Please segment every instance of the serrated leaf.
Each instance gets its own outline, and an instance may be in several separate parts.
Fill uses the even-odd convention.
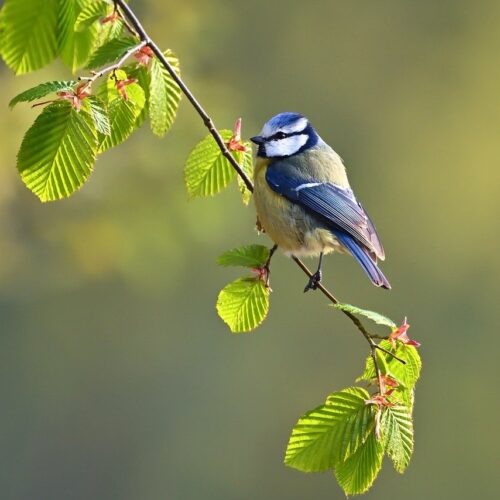
[[[381,469],[383,456],[383,449],[381,444],[377,439],[373,430],[368,436],[365,442],[351,455],[343,462],[338,464],[335,469],[335,475],[339,484],[347,495],[361,494],[367,491],[373,483]]]
[[[406,361],[406,365],[401,363],[393,357],[388,354],[377,351],[378,360],[383,360],[385,374],[390,375],[403,387],[399,388],[410,392],[414,387],[420,375],[421,367],[421,360],[416,348],[412,346],[403,344],[397,341],[395,350],[388,340],[382,340],[379,345],[383,348],[393,353],[402,359]],[[371,356],[367,356],[364,373],[362,374],[361,379],[369,381],[375,378],[375,370]]]
[[[97,41],[98,33],[98,28],[94,25],[89,25],[84,31],[76,31],[75,26],[76,20],[83,9],[91,4],[93,0],[60,0],[58,27],[58,45],[61,58],[64,63],[71,68],[74,72],[85,64],[93,51]]]
[[[83,111],[79,113],[67,102],[57,102],[46,107],[25,135],[18,156],[17,167],[26,186],[38,196],[41,201],[51,201],[67,197],[83,185],[91,173],[95,160],[97,145],[97,135],[92,118]]]
[[[405,406],[399,405],[397,406],[384,408],[381,420],[381,431],[382,443],[385,453],[390,457],[393,462],[394,468],[400,473],[404,472],[410,461],[413,451],[413,425],[411,413],[411,409]]]
[[[100,139],[99,152],[101,153],[125,141],[132,133],[135,129],[135,125],[138,114],[138,108],[131,100],[117,99],[109,103],[108,111],[109,113],[109,120],[111,127],[111,135],[99,135]]]
[[[83,31],[89,27],[97,21],[106,16],[112,9],[111,5],[104,1],[93,1],[84,7],[79,14],[74,25],[75,31],[79,32]]]
[[[184,172],[186,185],[188,193],[191,197],[202,196],[212,196],[223,190],[230,182],[235,177],[236,173],[228,161],[222,154],[217,144],[212,136],[208,135],[199,143],[194,148],[187,159]],[[220,134],[224,141],[229,141],[232,135],[231,130],[220,130]]]
[[[89,111],[94,121],[96,129],[99,133],[107,136],[111,135],[111,125],[109,119],[108,113],[105,105],[103,101],[96,96],[91,95],[83,101],[89,103]]]
[[[145,101],[146,103],[137,119],[136,124],[136,128],[140,128],[146,120],[148,112],[149,106],[149,95],[150,77],[149,73],[146,68],[142,65],[131,65],[123,68],[130,78],[136,79],[139,86],[143,89],[145,96]]]
[[[263,266],[269,257],[270,252],[268,248],[261,245],[254,244],[237,248],[227,251],[217,259],[217,263],[222,266],[241,266],[251,268],[258,268]]]
[[[125,37],[123,38],[114,38],[108,41],[98,48],[91,57],[87,64],[87,69],[97,69],[109,63],[114,63],[127,52],[127,51],[138,43],[133,37]]]
[[[233,333],[239,333],[248,332],[256,328],[266,317],[269,307],[269,290],[261,280],[252,278],[240,278],[226,286],[219,294],[216,307],[219,315],[223,321],[227,324]]]
[[[39,69],[53,61],[57,55],[57,38],[56,40],[59,0],[6,0],[2,9],[3,14],[4,32],[2,38],[2,56],[7,65],[18,74],[22,74]]]
[[[181,90],[168,72],[157,58],[153,57],[151,61],[150,76],[149,99],[149,111],[151,127],[152,132],[161,137],[169,130],[175,120],[181,97]],[[180,75],[179,61],[171,51],[167,50],[164,54],[166,58],[177,74]]]
[[[325,404],[303,415],[294,427],[289,441],[285,456],[285,463],[289,466],[305,472],[317,472],[331,469],[354,453],[362,444],[374,427],[374,417],[372,405],[366,405],[365,401],[370,397],[367,391],[358,387],[353,387],[330,395]]]
[[[98,96],[107,100],[109,122],[111,126],[111,134],[107,136],[103,135],[99,135],[100,141],[99,152],[102,152],[121,143],[129,137],[136,128],[137,119],[145,105],[145,97],[144,92],[138,84],[133,83],[126,86],[127,100],[117,91],[115,79],[111,76],[108,79],[104,88],[99,90]],[[115,73],[118,80],[126,80],[127,76],[124,71],[120,70]]]
[[[252,180],[253,178],[254,165],[253,164],[252,147],[250,142],[244,142],[243,144],[246,149],[244,152],[236,152],[235,157],[236,160],[241,167],[244,173]],[[242,178],[238,175],[237,177],[238,187],[241,194],[243,203],[247,206],[249,204],[252,194],[248,189]]]
[[[77,83],[76,81],[52,81],[40,84],[19,94],[10,101],[9,105],[12,109],[18,102],[31,102],[44,97],[49,94],[61,91],[71,91]]]
[[[392,328],[396,328],[396,325],[393,321],[379,313],[373,311],[365,310],[355,306],[348,304],[341,303],[333,304],[333,306],[337,309],[349,312],[356,315],[361,315],[373,321],[378,324],[388,326]]]

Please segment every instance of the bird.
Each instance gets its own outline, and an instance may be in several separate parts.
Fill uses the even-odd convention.
[[[257,149],[254,173],[254,202],[257,214],[257,225],[275,242],[267,266],[274,251],[278,247],[288,256],[303,257],[319,257],[318,267],[305,287],[304,292],[317,289],[322,279],[323,255],[333,252],[350,254],[356,259],[375,286],[390,289],[390,284],[376,263],[385,259],[385,253],[374,225],[365,210],[357,200],[350,186],[343,160],[318,134],[308,119],[302,114],[284,111],[267,121],[258,135],[251,138]]]

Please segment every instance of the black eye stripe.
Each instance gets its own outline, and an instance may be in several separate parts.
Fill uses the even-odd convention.
[[[304,129],[303,131],[299,131],[291,133],[285,133],[281,131],[278,132],[271,136],[266,140],[271,141],[279,140],[294,136],[301,135],[307,135],[307,134]]]

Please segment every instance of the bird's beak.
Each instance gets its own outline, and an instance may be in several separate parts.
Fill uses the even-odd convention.
[[[265,139],[261,136],[255,136],[250,138],[251,141],[256,144],[259,145],[263,144],[265,141]]]

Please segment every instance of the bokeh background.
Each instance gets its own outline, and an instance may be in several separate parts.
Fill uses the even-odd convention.
[[[12,112],[6,106],[12,96],[38,82],[70,75],[57,63],[43,71],[16,79],[4,65],[0,69],[0,497],[9,500],[303,499],[344,498],[331,474],[304,475],[283,465],[282,459],[291,427],[303,412],[321,403],[328,393],[350,385],[360,372],[367,350],[363,338],[342,315],[330,309],[319,294],[302,294],[305,276],[282,255],[274,259],[271,313],[261,328],[252,334],[232,336],[214,310],[217,292],[239,272],[216,267],[215,259],[223,250],[247,243],[268,241],[255,233],[253,207],[244,208],[234,187],[215,199],[188,201],[183,185],[183,163],[193,145],[207,133],[185,100],[178,121],[165,140],[157,140],[144,127],[125,144],[101,156],[89,183],[69,200],[42,206],[23,186],[15,170],[15,157],[23,134],[39,111],[22,105]],[[377,224],[389,257],[383,267],[394,288],[390,293],[374,288],[351,258],[332,256],[326,260],[326,282],[343,300],[386,313],[398,321],[408,314],[412,336],[422,342],[423,376],[417,388],[415,456],[405,476],[398,476],[387,462],[367,498],[446,499],[497,498],[499,484],[498,377],[499,222],[500,94],[500,2],[458,0],[302,1],[136,0],[131,2],[156,40],[179,54],[185,79],[221,128],[230,128],[236,116],[243,116],[245,136],[256,134],[266,119],[278,112],[291,109],[308,115],[324,137],[344,157],[355,190]]]

